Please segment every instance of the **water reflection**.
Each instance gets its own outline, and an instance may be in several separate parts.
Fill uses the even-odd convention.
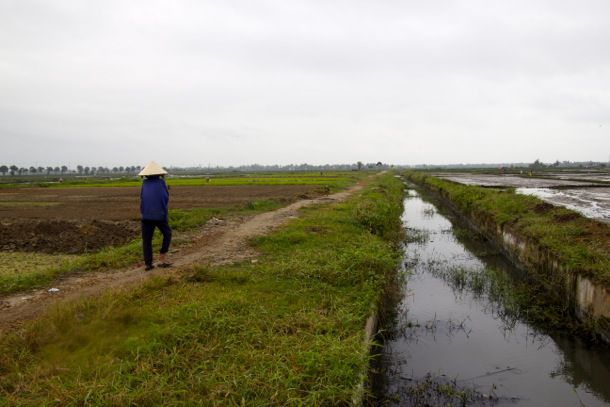
[[[405,285],[394,330],[385,343],[384,358],[386,369],[385,405],[417,405],[425,403],[444,405],[465,402],[470,405],[569,406],[610,406],[610,351],[606,348],[591,348],[575,339],[547,332],[524,321],[528,319],[510,291],[515,282],[523,281],[523,276],[486,242],[461,227],[455,228],[449,218],[440,213],[436,206],[424,200],[412,189],[405,200],[403,220],[408,237],[404,250],[404,266],[410,273]],[[437,394],[431,399],[421,399],[427,394]]]

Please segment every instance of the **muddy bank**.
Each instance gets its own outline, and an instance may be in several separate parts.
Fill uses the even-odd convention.
[[[610,224],[610,187],[600,187],[598,188],[564,189],[538,188],[517,188],[515,192],[523,194],[535,196],[554,205],[562,206],[580,213],[586,217]]]
[[[434,178],[410,173],[409,178],[435,195],[460,215],[474,228],[485,236],[519,268],[544,286],[545,295],[555,298],[569,315],[581,323],[579,329],[610,344],[610,292],[608,285],[610,242],[610,229],[607,225],[586,219],[573,212],[555,208],[544,202],[531,206],[535,201],[524,201],[520,215],[509,214],[510,208],[506,202],[514,206],[521,204],[520,199],[529,199],[530,197],[519,198],[493,191],[483,192],[475,187],[461,186]]]
[[[38,252],[52,254],[60,253],[69,254],[78,254],[95,251],[108,246],[123,245],[136,238],[139,234],[139,223],[127,221],[79,221],[57,220],[38,220],[23,219],[17,220],[4,221],[0,223],[0,251],[15,251]]]

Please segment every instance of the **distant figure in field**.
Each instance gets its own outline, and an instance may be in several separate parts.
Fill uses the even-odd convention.
[[[171,266],[167,259],[167,253],[171,242],[172,232],[168,222],[168,213],[169,191],[163,177],[168,173],[161,166],[151,161],[138,175],[144,178],[142,185],[140,197],[141,224],[143,245],[143,251],[145,266],[145,270],[148,271],[154,268],[153,261],[152,241],[155,228],[159,229],[163,236],[162,246],[161,246],[158,266],[164,268]]]

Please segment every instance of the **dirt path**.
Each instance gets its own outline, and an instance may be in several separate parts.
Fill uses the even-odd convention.
[[[356,185],[346,190],[335,194],[317,198],[300,200],[284,208],[250,217],[225,220],[211,219],[195,237],[190,245],[180,248],[178,252],[172,256],[174,267],[167,269],[155,269],[151,272],[144,272],[142,267],[138,267],[114,271],[81,273],[65,276],[46,288],[13,294],[0,298],[0,334],[19,326],[24,322],[40,315],[52,305],[58,302],[92,296],[113,288],[122,288],[145,281],[153,276],[170,275],[179,273],[186,266],[197,263],[202,264],[219,265],[242,261],[256,256],[256,252],[247,244],[250,239],[268,233],[289,219],[297,217],[299,209],[311,205],[343,201],[357,190],[362,189],[362,185]],[[52,286],[60,291],[49,292]]]

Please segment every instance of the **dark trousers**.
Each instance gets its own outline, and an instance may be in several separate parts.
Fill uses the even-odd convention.
[[[148,266],[152,265],[153,261],[152,241],[155,228],[158,228],[161,232],[163,236],[162,247],[161,245],[160,253],[167,253],[171,242],[172,232],[167,221],[165,220],[161,221],[155,220],[142,220],[141,223],[142,231],[143,251],[145,264]]]

